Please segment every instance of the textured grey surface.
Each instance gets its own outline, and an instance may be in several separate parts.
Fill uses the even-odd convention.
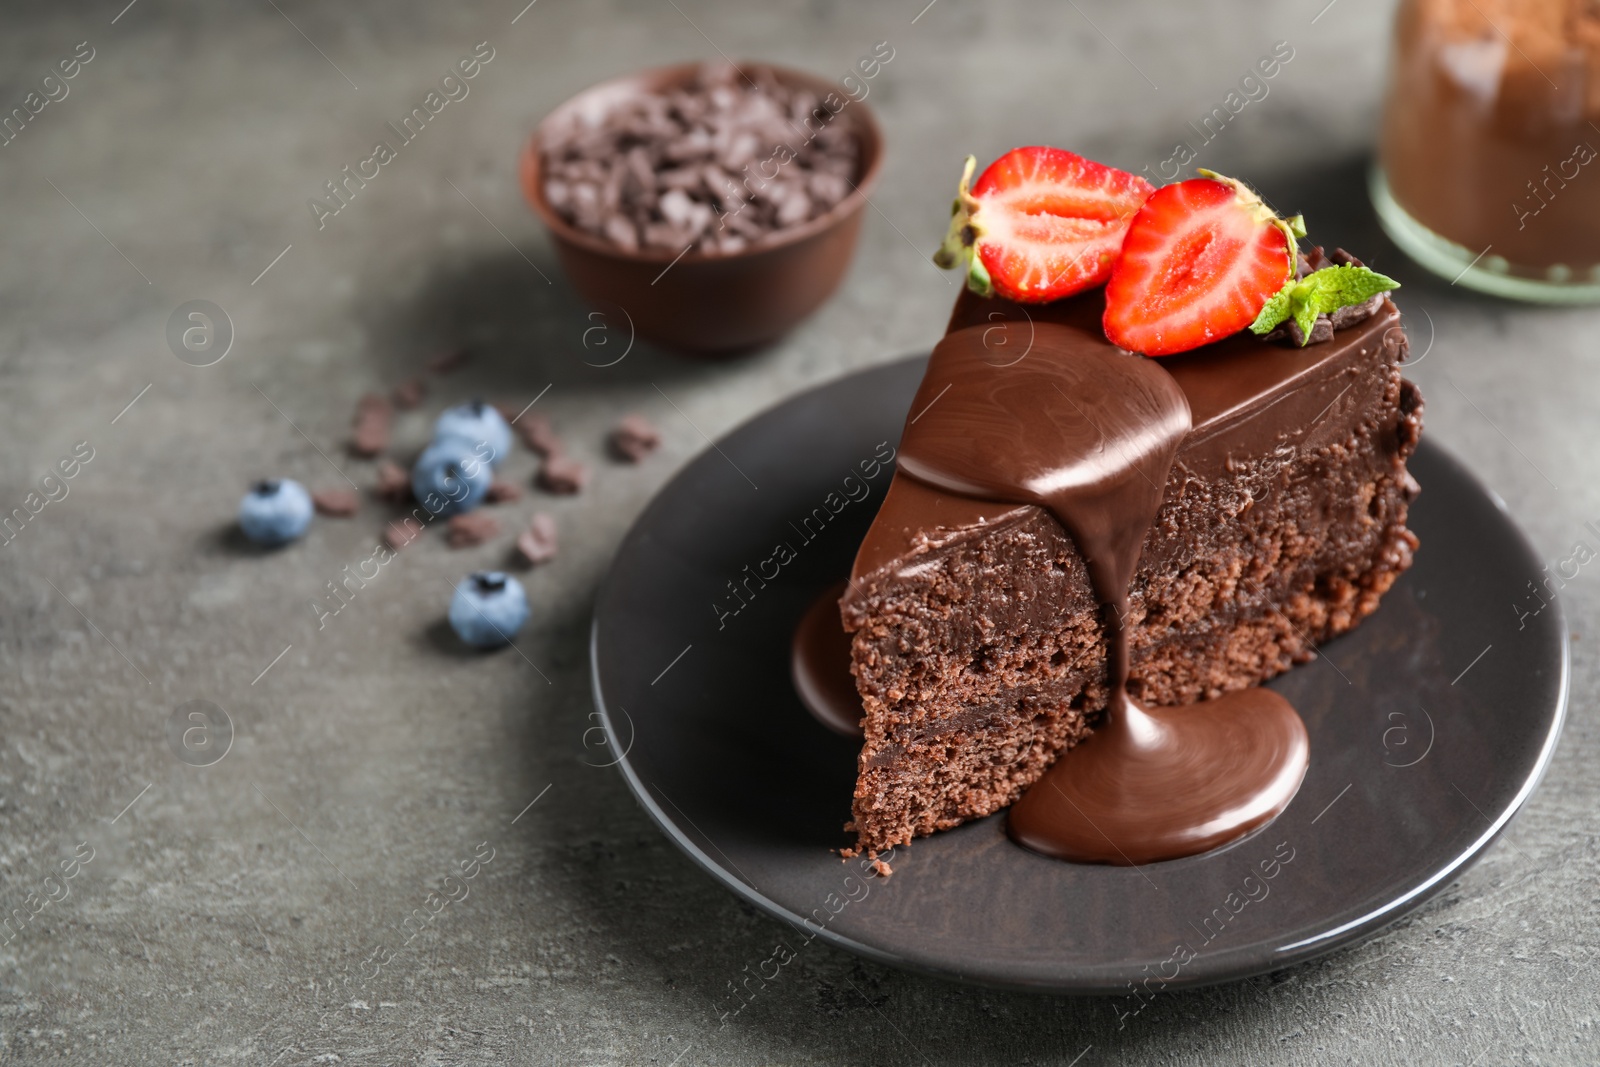
[[[795,389],[932,342],[955,290],[929,263],[963,152],[989,158],[1018,142],[1054,142],[1131,169],[1154,163],[1278,39],[1295,57],[1196,162],[1254,179],[1275,202],[1308,214],[1314,236],[1353,248],[1404,280],[1430,435],[1462,455],[1505,499],[1547,559],[1563,557],[1600,514],[1593,426],[1600,395],[1595,311],[1535,311],[1480,299],[1419,275],[1377,233],[1360,187],[1378,98],[1389,8],[1348,0],[981,4],[973,0],[881,4],[539,3],[448,4],[112,3],[8,5],[0,15],[0,101],[8,110],[85,39],[95,57],[0,155],[1,502],[8,512],[81,440],[95,456],[0,554],[0,905],[28,913],[81,841],[95,856],[0,952],[0,1061],[150,1064],[1389,1063],[1595,1063],[1599,737],[1594,720],[1596,579],[1586,567],[1563,593],[1575,633],[1572,717],[1545,784],[1487,859],[1422,910],[1363,947],[1262,980],[1159,999],[1119,1027],[1119,1002],[1000,995],[897,974],[814,945],[724,1027],[728,983],[769,956],[785,929],[736,904],[656,833],[591,743],[586,616],[610,553],[653,489],[712,436]],[[703,365],[639,346],[613,368],[583,342],[587,321],[515,188],[514,157],[524,130],[573,90],[629,68],[728,51],[839,74],[884,39],[896,50],[868,97],[889,135],[889,160],[846,289],[783,344],[740,361]],[[282,473],[321,488],[373,477],[342,450],[355,397],[399,382],[444,346],[464,341],[477,358],[437,386],[424,411],[479,393],[544,409],[598,476],[581,497],[524,499],[501,510],[514,522],[543,507],[560,519],[564,554],[528,578],[537,611],[516,652],[466,657],[438,633],[452,580],[506,549],[447,550],[436,534],[401,555],[320,630],[309,602],[370,552],[386,512],[370,500],[354,521],[320,520],[304,542],[270,556],[242,551],[227,530],[247,480]],[[453,103],[319,233],[305,204],[481,40],[496,50],[466,99]],[[191,298],[225,307],[238,333],[228,357],[203,370],[175,360],[163,337],[169,313]],[[237,734],[225,759],[201,769],[175,759],[164,732],[175,707],[197,698],[225,707]],[[604,458],[603,432],[626,410],[644,411],[664,429],[665,448],[637,469]],[[403,948],[446,873],[491,848],[494,858]],[[402,419],[401,442],[422,443],[425,415]]]

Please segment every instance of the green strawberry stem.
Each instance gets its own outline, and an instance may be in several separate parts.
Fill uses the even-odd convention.
[[[944,270],[964,266],[967,272],[967,286],[976,294],[987,297],[993,294],[992,280],[976,253],[975,244],[983,231],[973,219],[979,204],[970,193],[970,184],[976,168],[976,158],[969,154],[965,159],[956,197],[952,204],[951,221],[945,238],[932,261]]]

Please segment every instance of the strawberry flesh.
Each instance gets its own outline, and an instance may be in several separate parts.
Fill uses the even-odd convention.
[[[1106,282],[1129,223],[1154,188],[1144,179],[1056,148],[1034,146],[1014,149],[991,164],[959,200],[950,238],[977,254],[994,293],[1017,302],[1040,303],[1052,301]]]
[[[1246,329],[1293,273],[1293,251],[1287,224],[1275,218],[1254,193],[1232,181],[1201,178],[1166,186],[1151,195],[1132,221],[1107,284],[1103,324],[1107,338],[1122,348],[1152,356],[1170,355],[1196,348]]]

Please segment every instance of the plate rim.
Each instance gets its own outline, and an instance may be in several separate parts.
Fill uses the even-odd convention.
[[[1196,989],[1246,980],[1321,958],[1366,939],[1419,908],[1478,862],[1518,815],[1545,779],[1564,730],[1570,701],[1571,656],[1569,623],[1560,597],[1552,598],[1559,649],[1555,708],[1534,765],[1514,797],[1478,838],[1421,884],[1367,914],[1316,935],[1274,950],[1259,963],[1230,973],[1169,982],[1162,989]],[[812,938],[817,936],[833,947],[897,969],[970,986],[1043,995],[1083,997],[1119,995],[1128,983],[1106,984],[1102,978],[1064,985],[1058,980],[1025,980],[973,973],[912,959],[808,921],[739,879],[702,849],[663,809],[628,758],[632,742],[614,761],[634,798],[670,841],[711,877],[746,902]],[[609,746],[615,749],[618,732],[604,693],[599,665],[600,613],[616,574],[615,562],[637,537],[647,512],[697,464],[732,438],[783,407],[855,377],[927,359],[929,353],[916,353],[849,371],[780,398],[729,428],[689,458],[654,492],[627,529],[596,592],[588,642],[591,695]],[[1539,554],[1501,496],[1480,480],[1449,448],[1430,436],[1420,445],[1435,453],[1496,507],[1528,556],[1537,560]]]

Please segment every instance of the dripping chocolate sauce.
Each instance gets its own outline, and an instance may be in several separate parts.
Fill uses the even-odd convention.
[[[851,671],[851,639],[843,629],[838,604],[847,584],[841,581],[825,590],[805,612],[795,630],[791,650],[791,675],[795,690],[813,717],[836,733],[858,739],[862,737],[863,706]]]
[[[949,334],[936,349],[911,410],[922,413],[905,427],[898,470],[943,492],[1044,507],[1061,522],[1085,559],[1106,630],[1109,697],[1103,722],[1088,739],[1068,750],[1010,810],[1007,831],[1020,845],[1070,861],[1133,865],[1197,854],[1228,842],[1273,819],[1294,797],[1308,765],[1308,738],[1299,716],[1281,695],[1256,687],[1183,708],[1145,708],[1129,697],[1128,592],[1146,535],[1155,519],[1174,458],[1192,424],[1185,392],[1157,361],[1110,348],[1075,346],[1065,328],[1041,322],[1027,360],[1000,372],[986,359],[981,328]],[[810,611],[795,644],[797,687],[802,659],[813,663],[816,676],[829,669],[817,653],[840,648],[848,671],[848,647],[839,624],[834,594],[823,625],[823,600]],[[840,713],[841,690],[834,690],[833,721],[860,720],[859,698]],[[806,696],[807,705],[826,723],[822,700]]]

